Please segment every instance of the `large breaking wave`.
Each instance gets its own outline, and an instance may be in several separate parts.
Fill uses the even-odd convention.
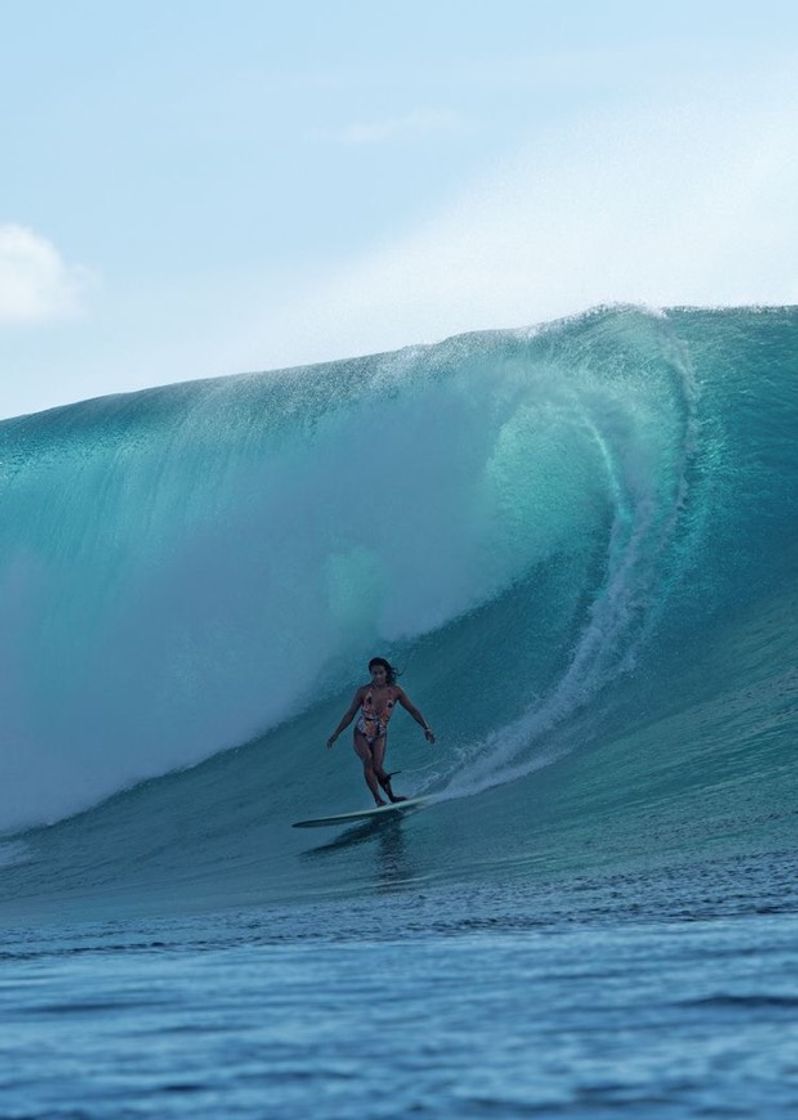
[[[719,643],[731,640],[735,619],[781,618],[779,662],[795,654],[795,620],[783,612],[795,589],[798,312],[793,309],[649,312],[615,307],[532,330],[470,334],[434,346],[303,369],[201,382],[88,402],[1,424],[0,653],[3,741],[0,759],[0,825],[9,833],[69,816],[143,780],[191,766],[246,742],[260,761],[259,811],[270,821],[355,795],[357,774],[317,753],[373,653],[383,653],[407,667],[405,687],[439,730],[440,752],[429,757],[408,728],[396,733],[416,771],[414,785],[452,798],[500,785],[526,789],[525,776],[563,757],[601,758],[601,744],[662,715],[690,658],[702,663],[701,680],[741,692],[752,677],[707,666]],[[224,835],[245,835],[245,819],[230,808],[252,779],[223,755],[206,765],[229,774],[226,806],[193,804],[198,817],[219,812]]]

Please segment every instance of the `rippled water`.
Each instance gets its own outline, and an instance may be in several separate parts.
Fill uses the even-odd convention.
[[[528,1115],[582,1117],[794,1116],[798,1100],[798,930],[789,885],[794,859],[704,865],[682,873],[682,898],[675,896],[673,876],[597,881],[573,888],[481,887],[405,893],[280,911],[259,909],[168,921],[41,927],[9,931],[2,940],[0,1113],[4,1118],[219,1117],[338,1120],[350,1117],[518,1117]]]

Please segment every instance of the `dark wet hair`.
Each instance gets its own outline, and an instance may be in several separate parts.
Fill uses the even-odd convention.
[[[385,659],[381,657],[375,657],[370,660],[368,666],[370,672],[375,665],[383,666],[386,671],[386,680],[388,685],[394,685],[400,672],[395,668]]]

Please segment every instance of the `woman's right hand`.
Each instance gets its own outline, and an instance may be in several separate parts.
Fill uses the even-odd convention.
[[[337,734],[332,734],[328,739],[326,745],[327,749],[331,749],[333,746],[337,738]]]

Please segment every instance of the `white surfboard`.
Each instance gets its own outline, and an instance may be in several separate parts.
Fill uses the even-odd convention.
[[[392,803],[366,810],[357,811],[325,817],[305,820],[293,823],[292,827],[299,828],[306,828],[344,825],[361,821],[367,821],[394,814],[401,814],[409,810],[418,809],[426,803],[427,798],[415,798]]]

